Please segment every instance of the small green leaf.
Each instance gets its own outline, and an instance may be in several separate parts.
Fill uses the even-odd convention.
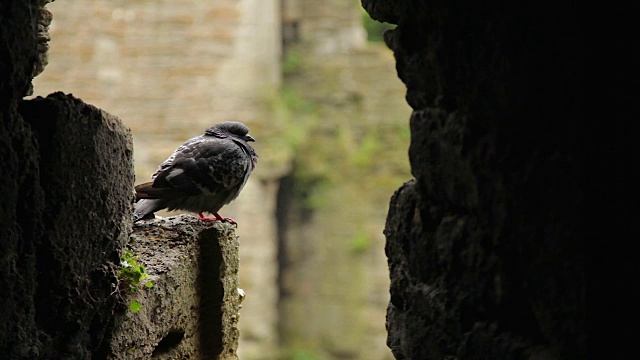
[[[146,287],[149,288],[153,287],[153,283],[151,281],[147,281],[145,284]]]
[[[136,300],[132,300],[129,306],[130,310],[134,313],[138,312],[142,307]]]

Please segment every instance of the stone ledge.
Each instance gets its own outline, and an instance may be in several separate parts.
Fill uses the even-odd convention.
[[[238,289],[239,245],[234,226],[227,223],[203,222],[188,214],[146,221],[135,227],[127,247],[144,266],[154,285],[126,298],[128,302],[135,298],[143,307],[136,314],[128,309],[116,316],[107,358],[114,359],[146,359],[152,357],[156,359],[236,359],[239,333],[237,325],[241,298]]]

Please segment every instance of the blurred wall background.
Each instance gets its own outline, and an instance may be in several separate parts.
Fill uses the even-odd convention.
[[[36,97],[61,89],[118,116],[133,130],[136,182],[146,181],[159,163],[184,141],[217,122],[236,119],[249,124],[260,158],[257,169],[239,198],[220,212],[237,220],[241,244],[241,287],[248,293],[241,314],[241,359],[392,359],[385,343],[384,317],[388,298],[388,275],[382,233],[390,195],[410,176],[407,158],[409,108],[404,99],[404,87],[396,75],[392,53],[379,41],[381,28],[363,16],[359,0],[212,0],[136,0],[59,0],[47,6],[52,12],[50,64],[34,82]]]

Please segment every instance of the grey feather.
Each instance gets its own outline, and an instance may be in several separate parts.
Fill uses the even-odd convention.
[[[207,129],[204,134],[188,140],[174,151],[158,168],[151,177],[152,182],[136,185],[136,199],[134,221],[153,217],[155,212],[163,209],[174,210],[185,210],[197,213],[209,212],[219,217],[218,211],[237,197],[245,185],[257,162],[257,153],[248,143],[255,140],[248,134],[249,130],[247,126],[239,122],[224,122]]]

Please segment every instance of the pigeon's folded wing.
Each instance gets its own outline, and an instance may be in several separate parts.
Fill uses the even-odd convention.
[[[201,138],[196,141],[187,142],[177,149],[172,156],[163,163],[153,176],[154,181],[136,186],[136,197],[139,199],[148,198],[146,199],[170,198],[184,196],[194,196],[202,194],[212,195],[222,191],[232,191],[243,179],[250,160],[244,154],[241,149],[230,140],[213,138]]]

